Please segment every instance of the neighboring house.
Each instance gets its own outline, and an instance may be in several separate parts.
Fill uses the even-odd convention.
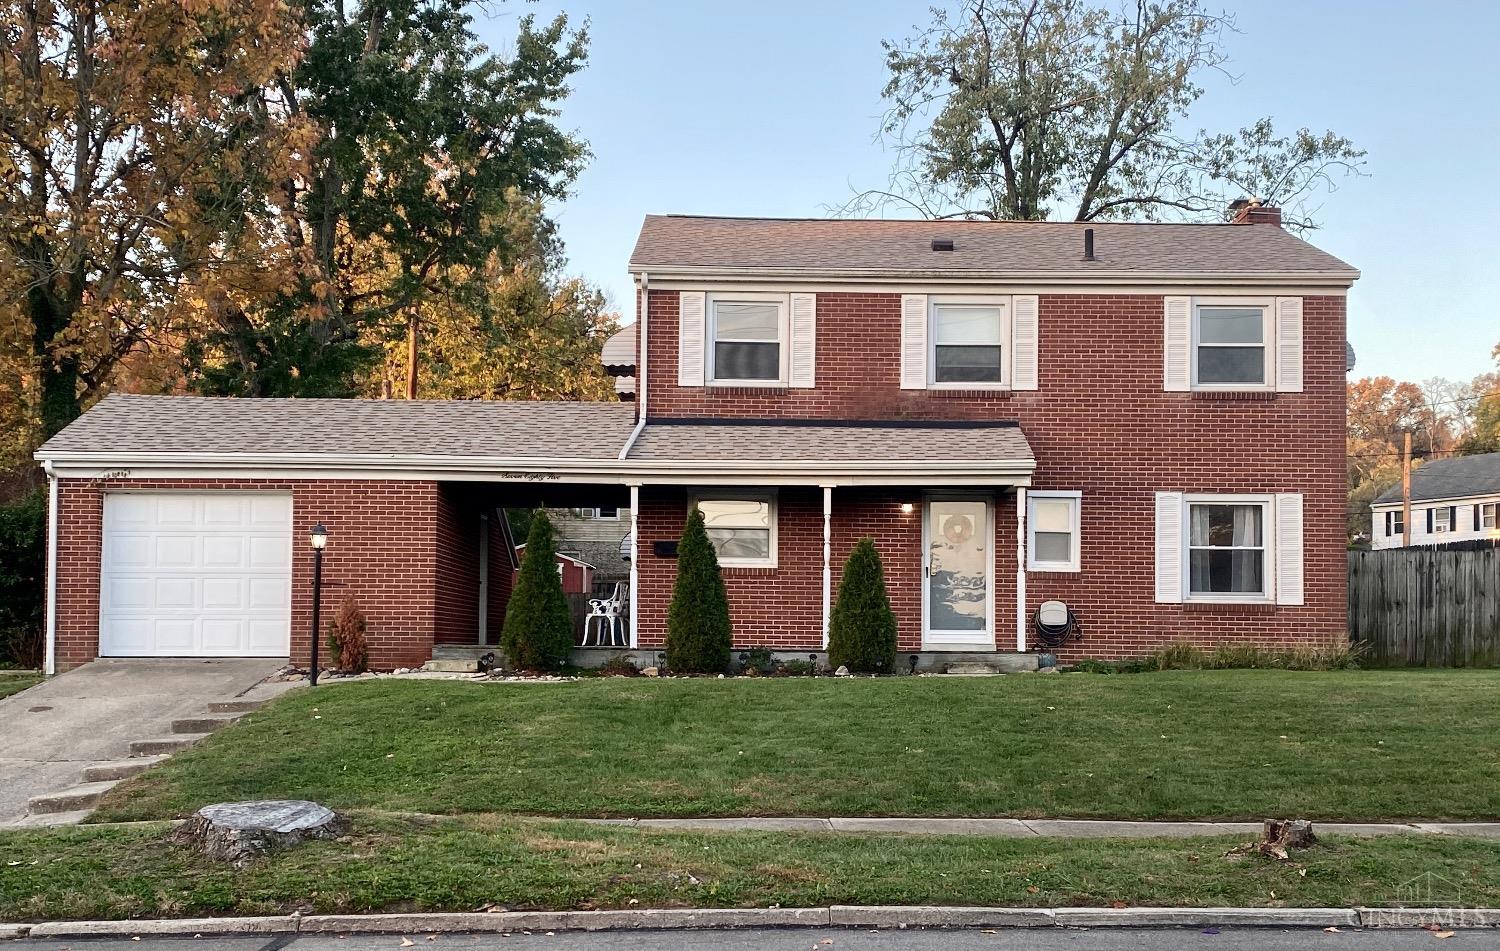
[[[554,508],[548,510],[554,525],[557,549],[588,563],[594,569],[591,574],[592,590],[608,594],[615,583],[627,581],[629,576],[628,548],[626,544],[630,525],[628,508],[613,506]]]
[[[595,567],[575,556],[558,551],[555,556],[558,573],[562,582],[562,587],[565,594],[587,594],[592,593]],[[525,558],[526,543],[515,546],[517,561],[516,573],[519,574],[519,562]]]
[[[1430,461],[1414,469],[1411,478],[1411,546],[1443,544],[1481,539],[1500,539],[1500,452]],[[1402,491],[1399,484],[1379,495],[1372,503],[1372,547],[1377,549],[1403,547],[1405,543]]]
[[[1358,272],[1279,227],[1279,212],[1250,204],[1233,225],[647,217],[629,265],[639,288],[638,395],[633,403],[504,403],[108,397],[38,451],[53,479],[51,651],[64,668],[102,654],[308,653],[312,555],[304,535],[315,521],[328,525],[325,606],[353,593],[367,613],[373,667],[420,665],[436,643],[493,643],[498,626],[496,559],[479,558],[502,507],[618,506],[630,535],[630,639],[644,649],[663,645],[680,532],[691,506],[703,510],[724,571],[737,646],[820,651],[843,563],[858,538],[873,537],[882,557],[902,651],[1032,651],[1031,617],[1042,600],[1064,600],[1082,620],[1084,635],[1063,656],[1126,657],[1178,639],[1283,647],[1338,639],[1346,629],[1344,530],[1345,296]]]
[[[632,323],[623,327],[609,338],[602,347],[601,358],[605,371],[614,377],[617,396],[622,400],[631,400],[635,399],[638,343],[636,337],[636,325]]]

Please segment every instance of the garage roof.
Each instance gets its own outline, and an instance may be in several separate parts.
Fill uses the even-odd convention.
[[[347,455],[411,454],[515,459],[536,458],[616,460],[634,424],[635,407],[627,403],[596,402],[234,398],[111,394],[40,448],[38,458],[47,459],[62,453],[306,454]]]

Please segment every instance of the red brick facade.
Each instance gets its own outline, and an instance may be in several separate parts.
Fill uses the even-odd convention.
[[[293,501],[291,648],[293,662],[304,664],[309,661],[313,560],[305,535],[314,522],[322,521],[331,535],[324,562],[322,605],[325,620],[346,595],[353,594],[368,618],[371,667],[382,669],[420,665],[430,658],[433,641],[475,643],[477,632],[477,511],[435,482],[328,480],[64,480],[59,480],[57,666],[62,671],[95,658],[99,643],[99,591],[104,493],[108,491],[179,490],[257,491],[290,493]],[[509,591],[508,564],[505,571],[492,572],[491,596]]]
[[[1087,638],[1064,656],[1118,657],[1142,653],[1173,639],[1186,638],[1205,644],[1239,640],[1280,647],[1343,639],[1345,632],[1344,484],[1345,298],[1333,295],[1304,297],[1304,392],[1228,396],[1162,390],[1162,298],[1151,294],[1043,295],[1040,300],[1039,389],[1014,393],[902,391],[899,384],[899,294],[819,293],[817,303],[816,388],[772,391],[677,386],[677,292],[656,290],[649,295],[648,409],[652,417],[761,417],[859,419],[1005,419],[1019,421],[1038,459],[1033,488],[1082,491],[1082,572],[1028,574],[1028,614],[1044,599],[1066,600],[1083,618]],[[1215,606],[1154,603],[1154,493],[1160,492],[1304,494],[1304,606]],[[726,570],[738,645],[813,649],[820,643],[822,526],[820,490],[786,488],[781,491],[778,568]],[[856,538],[871,534],[882,551],[904,651],[920,644],[920,510],[902,517],[899,501],[920,501],[919,490],[876,492],[835,489],[832,536],[834,577]],[[685,493],[652,492],[642,506],[642,643],[659,643],[673,569],[649,553],[651,540],[675,537],[685,512]],[[999,650],[1014,646],[1016,552],[1014,494],[998,495],[995,617]]]

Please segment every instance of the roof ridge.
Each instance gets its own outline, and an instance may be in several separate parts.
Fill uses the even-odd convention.
[[[1047,219],[928,218],[850,218],[795,216],[721,215],[685,213],[646,214],[647,218],[685,219],[719,221],[748,221],[814,223],[878,223],[903,224],[1009,225],[1025,226],[1038,225],[1065,225],[1090,227],[1139,226],[1170,227],[1195,227],[1244,226],[1225,221],[1090,221]]]

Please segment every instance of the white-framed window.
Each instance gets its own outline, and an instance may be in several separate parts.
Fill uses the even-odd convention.
[[[788,298],[785,294],[727,293],[709,295],[707,321],[707,380],[713,384],[752,385],[777,385],[786,383],[789,333]]]
[[[721,567],[776,567],[777,561],[776,494],[764,492],[735,492],[698,496],[693,503],[703,515],[708,536],[715,549]]]
[[[1482,530],[1493,530],[1500,526],[1500,503],[1482,503],[1480,510],[1480,526]]]
[[[1387,537],[1395,537],[1404,535],[1405,529],[1404,514],[1402,510],[1393,510],[1386,513],[1386,530]]]
[[[597,507],[595,508],[574,508],[570,510],[574,516],[581,519],[598,520],[617,520],[619,516],[619,507]]]
[[[1081,493],[1076,491],[1033,490],[1027,494],[1028,571],[1078,572],[1081,568]]]
[[[930,298],[928,341],[929,386],[936,388],[1002,388],[1010,384],[1008,364],[1011,359],[1009,348],[1011,338],[1009,298],[993,297],[940,297]]]
[[[1255,496],[1190,496],[1186,498],[1187,539],[1186,590],[1188,600],[1224,601],[1266,600],[1271,596],[1272,548],[1268,543],[1272,498]]]
[[[1259,298],[1198,298],[1193,301],[1192,328],[1192,384],[1194,389],[1219,390],[1269,389],[1275,384],[1272,370],[1274,330],[1273,301]]]
[[[1454,510],[1448,506],[1441,506],[1432,510],[1433,518],[1433,534],[1440,534],[1453,532],[1452,516]]]

